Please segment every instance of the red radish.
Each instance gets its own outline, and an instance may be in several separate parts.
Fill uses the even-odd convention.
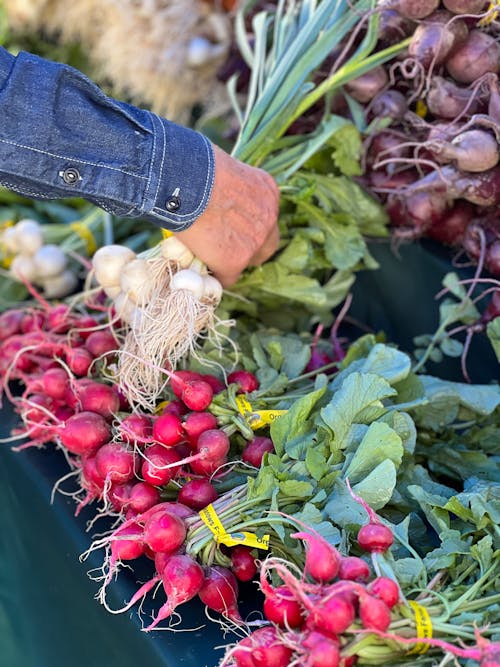
[[[256,560],[252,552],[252,549],[244,545],[236,545],[230,550],[231,566],[231,570],[239,581],[250,581],[255,577],[257,570]]]
[[[257,629],[252,635],[252,644],[253,646],[252,657],[255,667],[286,667],[292,658],[293,650],[280,639],[277,629],[271,626]]]
[[[64,398],[69,382],[68,373],[62,368],[53,368],[44,372],[42,379],[43,388],[46,395],[54,399],[58,399],[59,400]]]
[[[217,427],[217,419],[211,412],[193,412],[186,416],[183,422],[183,426],[184,430],[187,435],[192,446],[195,446],[198,438],[203,431],[214,429]]]
[[[133,484],[128,481],[124,483],[112,483],[107,494],[107,497],[114,510],[118,512],[123,512],[124,510],[128,510],[128,505]]]
[[[398,603],[400,594],[399,586],[395,581],[387,577],[380,576],[370,582],[367,588],[368,592],[373,596],[382,600],[390,609]]]
[[[193,371],[185,370],[180,370],[173,373],[170,377],[170,383],[171,389],[174,394],[177,398],[181,398],[184,389],[187,382],[197,380],[202,380],[203,376],[199,373]]]
[[[46,323],[46,319],[45,314],[39,311],[33,311],[24,314],[22,320],[20,329],[23,333],[35,331],[38,331],[45,328]]]
[[[82,486],[97,495],[101,493],[104,487],[105,481],[99,473],[96,464],[95,455],[86,457],[81,458],[82,464],[81,472],[82,476]]]
[[[71,312],[69,306],[64,304],[55,305],[48,313],[47,318],[47,328],[51,331],[67,331],[71,324]]]
[[[151,440],[152,434],[152,421],[149,416],[140,414],[130,414],[121,421],[118,427],[118,430],[123,441],[126,442],[141,445]]]
[[[111,442],[101,446],[95,456],[97,470],[103,479],[118,483],[124,483],[130,480],[134,477],[134,464],[135,460],[133,451],[124,447],[119,443]]]
[[[78,392],[78,396],[82,410],[97,413],[108,419],[113,418],[120,408],[120,400],[115,390],[112,386],[97,382],[85,384]]]
[[[317,631],[311,631],[306,635],[302,641],[302,645],[306,650],[308,667],[338,667],[340,663],[340,657],[339,642]]]
[[[216,473],[220,467],[224,465],[227,461],[226,456],[221,459],[217,459],[213,460],[212,459],[194,458],[189,464],[191,469],[193,473],[204,476],[209,477]]]
[[[209,429],[200,434],[196,444],[196,450],[198,451],[200,458],[211,460],[209,461],[220,460],[226,456],[230,447],[230,442],[226,433],[219,429]]]
[[[333,595],[327,598],[324,602],[320,601],[311,608],[309,615],[306,621],[306,626],[310,629],[317,630],[333,637],[343,633],[355,620],[355,611],[353,606],[344,596],[338,595]]]
[[[15,334],[19,333],[21,330],[21,325],[24,315],[23,311],[17,310],[9,310],[0,314],[0,340],[5,340]]]
[[[88,350],[81,348],[69,348],[65,353],[66,362],[71,371],[77,376],[87,376],[94,359]]]
[[[358,533],[357,540],[360,547],[365,550],[371,553],[383,553],[394,543],[394,536],[390,528],[380,523],[375,523],[371,522],[363,526],[362,526]]]
[[[99,324],[95,318],[89,315],[84,315],[75,322],[78,332],[82,339],[86,340],[93,331],[93,329],[99,327]]]
[[[187,381],[181,395],[181,398],[185,405],[191,410],[200,412],[206,410],[212,401],[213,395],[213,391],[210,385],[202,380]]]
[[[54,415],[57,420],[61,421],[65,421],[75,413],[73,409],[66,405],[61,405],[54,409]]]
[[[178,494],[178,501],[190,508],[199,511],[211,503],[218,498],[218,494],[215,488],[206,478],[202,479],[194,479],[187,482],[183,485]]]
[[[109,564],[109,568],[108,579],[111,574],[117,561],[132,560],[140,557],[144,551],[144,544],[142,540],[143,532],[142,528],[136,524],[132,524],[126,528],[120,527],[113,534],[111,541],[111,558]]]
[[[111,429],[106,421],[100,414],[84,411],[74,415],[61,425],[54,428],[62,443],[65,448],[72,453],[80,455],[90,455],[94,453],[103,445],[110,441],[111,435]]]
[[[339,564],[339,570],[338,575],[340,579],[359,582],[366,582],[370,578],[371,574],[369,565],[361,558],[354,556],[348,556],[346,557],[342,557]]]
[[[171,447],[181,442],[185,435],[181,420],[176,414],[167,413],[162,415],[155,420],[153,424],[153,439],[161,443],[166,446]]]
[[[165,485],[178,474],[178,468],[172,467],[171,468],[165,467],[180,461],[180,457],[174,449],[165,447],[159,444],[154,444],[147,447],[144,451],[144,460],[141,466],[141,474],[144,480],[150,484],[157,486]]]
[[[282,628],[297,628],[302,626],[304,622],[303,609],[299,602],[295,598],[293,594],[287,586],[279,586],[265,591],[265,599],[263,605],[264,616],[271,622]]]
[[[217,394],[225,390],[226,386],[219,378],[211,374],[203,374],[202,379],[211,386],[213,393]]]
[[[167,595],[167,601],[159,610],[154,621],[143,631],[148,631],[152,629],[160,622],[170,616],[177,606],[193,598],[200,590],[204,581],[204,573],[202,567],[194,560],[190,556],[181,554],[171,556],[167,561],[162,570],[162,581],[164,589]]]
[[[146,522],[144,526],[144,542],[155,552],[172,552],[179,548],[184,541],[186,534],[186,527],[183,520],[168,511],[165,510],[154,513]]]
[[[257,436],[246,444],[242,454],[242,460],[257,468],[260,468],[265,453],[271,453],[275,451],[274,444],[270,438],[263,436]]]
[[[359,616],[364,628],[368,630],[377,630],[383,632],[387,630],[391,622],[391,615],[390,610],[383,600],[379,599],[368,594],[361,594],[359,601]]]
[[[128,507],[139,515],[159,503],[161,498],[159,490],[154,486],[145,482],[136,482],[131,488],[130,493]]]
[[[173,414],[179,417],[181,417],[188,413],[188,409],[181,400],[172,400],[167,403],[163,410],[161,414]]]
[[[356,655],[351,655],[353,656],[342,657],[339,664],[339,667],[352,667],[357,664],[358,658]]]
[[[119,346],[113,335],[108,331],[103,330],[92,332],[85,341],[85,346],[92,356],[96,358],[100,357],[103,355],[116,351]]]
[[[338,551],[322,537],[318,534],[314,534],[303,531],[291,535],[293,538],[306,540],[307,545],[304,572],[320,583],[327,583],[332,581],[338,574],[341,557]]]
[[[207,568],[205,574],[205,580],[198,594],[200,599],[208,608],[220,613],[236,623],[241,623],[242,621],[237,605],[238,585],[235,577],[229,569],[221,566],[214,565]]]
[[[252,639],[253,635],[249,635],[238,642],[237,646],[231,650],[231,657],[237,667],[256,667],[252,657],[253,647],[253,643]]]
[[[239,385],[240,389],[238,393],[251,393],[259,388],[259,382],[255,375],[249,371],[243,370],[239,370],[233,372],[228,375],[228,384],[235,383]]]

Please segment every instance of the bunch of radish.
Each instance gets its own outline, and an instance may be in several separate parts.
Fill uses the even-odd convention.
[[[106,365],[111,372],[119,345],[108,328],[89,315],[75,315],[65,306],[49,307],[43,307],[5,312],[0,316],[1,362],[4,373],[4,388],[23,422],[11,440],[26,440],[18,449],[54,442],[63,449],[79,488],[72,494],[77,504],[75,514],[94,500],[104,504],[100,514],[107,513],[118,519],[118,526],[106,537],[92,544],[90,551],[104,545],[108,553],[105,563],[107,572],[98,597],[106,604],[106,588],[121,564],[146,555],[154,561],[156,573],[129,603],[127,609],[161,579],[168,598],[147,630],[170,615],[176,606],[197,595],[208,607],[241,622],[237,608],[238,581],[251,580],[257,572],[256,555],[249,547],[238,545],[219,553],[215,563],[212,556],[188,554],[186,542],[190,517],[199,521],[198,512],[218,499],[217,480],[224,477],[224,466],[228,463],[231,444],[229,436],[210,409],[213,397],[227,388],[216,376],[188,371],[178,371],[170,375],[171,400],[152,413],[132,411],[116,383],[103,380]],[[258,437],[249,441],[241,453],[236,447],[235,460],[244,460],[247,466],[259,467],[265,453],[273,450],[270,438]],[[229,374],[227,380],[238,391],[258,389],[258,381],[250,372],[239,370]],[[14,379],[25,385],[22,394],[15,396],[10,393],[9,384]]]
[[[497,19],[498,5],[480,0],[465,3],[461,0],[385,0],[380,3],[380,44],[386,44],[408,35],[409,45],[397,61],[371,71],[348,84],[344,91],[359,104],[371,129],[365,141],[364,172],[363,181],[370,190],[378,195],[388,211],[396,238],[401,239],[426,236],[465,252],[469,258],[495,276],[500,276],[500,221],[497,212],[500,188],[500,87],[500,44]]]
[[[78,277],[76,271],[69,265],[68,257],[59,246],[51,243],[44,243],[42,226],[35,220],[26,218],[20,220],[15,224],[4,229],[0,235],[0,244],[4,247],[9,263],[10,274],[14,279],[41,287],[46,298],[61,298],[73,293],[78,285]]]
[[[118,245],[103,246],[93,256],[93,274],[98,284],[112,301],[120,327],[125,327],[125,336],[118,360],[120,382],[131,403],[147,409],[153,409],[169,378],[165,371],[175,369],[181,359],[196,352],[197,337],[201,334],[216,336],[215,309],[222,298],[222,286],[175,236],[170,236],[149,251],[137,255],[127,247]]]

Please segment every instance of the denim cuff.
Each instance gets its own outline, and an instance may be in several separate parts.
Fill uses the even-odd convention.
[[[214,181],[214,152],[210,141],[198,132],[175,124],[156,115],[151,114],[154,138],[151,167],[151,177],[147,184],[142,209],[144,217],[161,226],[176,231],[181,231],[187,228],[203,213],[210,199]]]

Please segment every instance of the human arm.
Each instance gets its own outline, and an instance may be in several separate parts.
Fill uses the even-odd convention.
[[[13,56],[0,47],[0,184],[33,198],[82,197],[119,216],[144,218],[173,231],[207,264],[227,287],[249,263],[258,263],[274,252],[278,243],[277,224],[278,191],[270,176],[259,170],[243,165],[212,145],[208,139],[199,133],[175,124],[153,113],[109,98],[89,79],[73,68],[25,53]]]

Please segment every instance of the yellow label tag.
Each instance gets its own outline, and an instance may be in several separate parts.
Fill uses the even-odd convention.
[[[83,223],[79,222],[74,222],[70,224],[70,228],[86,243],[86,250],[88,255],[91,256],[94,254],[97,249],[97,243],[95,238],[88,226]]]
[[[478,25],[481,27],[487,26],[497,19],[499,12],[499,10],[491,11],[498,6],[498,2],[490,2],[487,15],[478,21]]]
[[[427,639],[432,639],[433,633],[432,621],[427,609],[415,601],[410,600],[408,602],[414,613],[416,625],[417,638],[420,639],[424,638]],[[417,643],[407,652],[410,654],[422,654],[428,651],[429,645],[425,643]]]
[[[251,405],[244,395],[240,394],[235,397],[235,398],[240,414],[246,419],[252,430],[256,430],[270,424],[281,415],[286,413],[286,410],[264,410],[254,411]]]
[[[170,401],[166,400],[161,402],[155,407],[154,413],[155,411],[155,414],[161,414],[165,408],[166,408]]]
[[[168,238],[172,236],[173,236],[173,232],[169,230],[165,229],[162,229],[162,235],[164,239]]]
[[[419,117],[424,118],[426,117],[428,112],[428,108],[424,101],[422,100],[418,100],[416,104],[416,108],[415,112]]]
[[[199,516],[212,533],[217,543],[229,546],[234,546],[238,544],[242,544],[252,548],[269,549],[269,535],[265,535],[261,537],[249,532],[226,533],[226,532],[212,504],[210,504],[199,512]]]
[[[0,251],[5,256],[1,258],[1,266],[6,269],[8,269],[13,261],[14,255],[8,252],[4,244],[1,239],[1,232],[6,229],[10,227],[14,226],[14,222],[10,219],[0,223]]]

